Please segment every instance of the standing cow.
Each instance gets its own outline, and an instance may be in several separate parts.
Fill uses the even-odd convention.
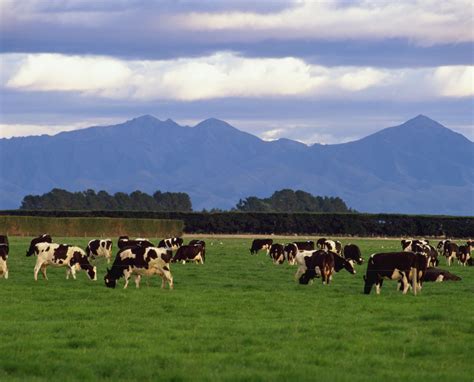
[[[205,248],[202,246],[197,244],[195,245],[184,245],[179,248],[176,253],[171,262],[182,262],[183,265],[187,262],[193,262],[197,263],[204,264],[205,260]]]
[[[322,238],[317,241],[317,243],[318,247],[323,250],[327,251],[331,251],[340,254],[342,254],[342,245],[340,241]]]
[[[112,249],[113,245],[111,239],[97,239],[89,241],[89,242],[86,248],[86,253],[89,258],[94,259],[97,257],[105,257],[109,264],[112,256]]]
[[[361,252],[358,246],[353,244],[347,244],[349,245],[345,245],[343,250],[344,258],[347,260],[351,260],[355,261],[358,265],[361,265],[364,261],[361,255]]]
[[[316,251],[302,251],[297,254],[296,259],[298,266],[297,272],[295,274],[295,279],[299,279],[301,284],[306,284],[315,277],[323,276],[322,275],[324,269],[326,271],[326,275],[323,280],[323,284],[331,280],[333,272],[338,272],[343,269],[346,269],[349,273],[353,274],[357,273],[353,265],[353,261],[344,259],[343,257],[334,252],[321,250]],[[331,272],[328,273],[328,264],[331,264]],[[328,259],[332,256],[332,260]]]
[[[466,266],[471,256],[470,255],[470,246],[466,245],[460,245],[458,248],[458,253],[457,255],[458,261],[462,266]]]
[[[447,242],[444,247],[444,251],[443,255],[446,257],[448,266],[450,266],[454,259],[459,257],[459,247],[456,243],[452,242]]]
[[[36,282],[40,269],[45,280],[47,280],[46,268],[50,265],[60,267],[67,267],[67,272],[66,277],[68,280],[70,273],[76,280],[76,271],[85,270],[88,276],[92,280],[97,280],[97,272],[96,267],[91,265],[85,252],[81,248],[71,245],[40,242],[34,246],[34,253],[37,257],[36,264],[34,270],[34,278]]]
[[[364,277],[365,284],[364,289],[364,294],[370,294],[372,288],[375,284],[376,293],[379,294],[384,281],[382,280],[387,279],[401,281],[401,285],[403,294],[406,294],[409,288],[409,277],[412,281],[412,285],[413,293],[416,294],[417,290],[417,255],[412,252],[393,252],[389,253],[376,253],[371,255],[368,262],[367,271]]]
[[[107,269],[107,273],[104,277],[105,285],[109,288],[115,288],[118,279],[124,277],[125,281],[124,289],[128,287],[129,280],[132,275],[135,275],[135,284],[138,289],[142,275],[150,276],[156,274],[162,278],[162,289],[168,284],[170,289],[173,289],[173,278],[170,269],[170,263],[172,256],[171,250],[164,248],[136,246],[122,249],[117,254],[111,269]]]
[[[284,248],[283,244],[273,243],[270,248],[269,255],[271,258],[274,264],[283,264],[285,259],[285,255]]]
[[[173,250],[173,251],[178,249],[179,248],[183,245],[183,239],[179,237],[173,237],[171,238],[163,239],[158,243],[158,247],[161,248],[165,248]]]
[[[254,239],[251,246],[250,250],[250,254],[256,254],[261,250],[266,250],[268,256],[270,248],[273,243],[273,239]]]

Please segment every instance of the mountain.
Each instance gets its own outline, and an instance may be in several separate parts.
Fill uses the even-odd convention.
[[[190,194],[195,209],[218,207],[233,208],[239,199],[249,196],[267,197],[276,190],[284,188],[301,189],[316,195],[339,196],[351,207],[360,211],[468,215],[474,214],[474,143],[425,116],[420,115],[399,126],[387,128],[357,141],[334,145],[307,145],[287,139],[268,142],[241,131],[223,121],[210,118],[193,127],[181,126],[170,119],[161,121],[152,116],[147,115],[113,126],[93,127],[55,135],[0,139],[0,209],[17,208],[25,194],[43,194],[55,187],[74,191],[88,189],[131,192],[137,189],[150,193],[158,189],[164,191],[182,191]]]

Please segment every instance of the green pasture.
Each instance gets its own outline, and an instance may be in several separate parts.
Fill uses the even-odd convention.
[[[316,280],[313,285],[298,285],[293,278],[296,268],[288,265],[274,265],[264,253],[251,257],[249,253],[250,239],[234,238],[207,238],[207,256],[205,265],[173,264],[171,268],[175,282],[175,290],[162,290],[160,278],[144,278],[140,289],[135,289],[133,281],[125,291],[121,280],[117,290],[104,287],[105,259],[98,260],[98,282],[90,281],[84,272],[78,272],[78,280],[65,280],[65,268],[48,268],[49,281],[33,281],[34,258],[24,257],[30,238],[10,237],[9,280],[0,279],[0,381],[148,380],[167,381],[378,381],[474,381],[474,268],[454,265],[449,270],[463,278],[461,282],[427,283],[417,296],[399,294],[395,282],[385,282],[380,295],[363,295],[363,274],[367,265],[357,266],[357,275],[351,275],[344,270],[334,276],[333,283],[327,286]],[[399,240],[368,240],[350,240],[360,245],[365,259],[373,252],[399,250]],[[87,238],[55,238],[55,241],[86,246]],[[441,258],[441,268],[447,268],[445,260]]]

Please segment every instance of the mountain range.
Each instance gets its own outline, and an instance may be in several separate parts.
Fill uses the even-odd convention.
[[[162,121],[148,114],[113,126],[99,126],[48,136],[35,136],[0,139],[0,209],[18,208],[23,197],[28,194],[41,194],[55,188],[63,188],[72,191],[89,189],[130,192],[136,190],[152,193],[157,190],[186,192],[191,196],[194,209],[234,207],[239,199],[249,196],[267,197],[277,190],[285,188],[300,189],[316,195],[341,197],[351,208],[364,212],[470,215],[474,215],[474,142],[425,116],[420,115],[398,126],[386,128],[359,140],[343,144],[325,145],[318,144],[308,145],[287,139],[266,141],[237,129],[225,122],[214,118],[208,119],[192,127],[180,125],[170,119]]]

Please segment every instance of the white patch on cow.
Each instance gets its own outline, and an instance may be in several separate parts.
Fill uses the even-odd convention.
[[[442,282],[444,280],[444,276],[445,275],[441,274],[436,278],[435,282]]]
[[[120,255],[120,259],[123,260],[127,259],[128,258],[135,259],[136,255],[129,249],[126,250],[121,252]]]

